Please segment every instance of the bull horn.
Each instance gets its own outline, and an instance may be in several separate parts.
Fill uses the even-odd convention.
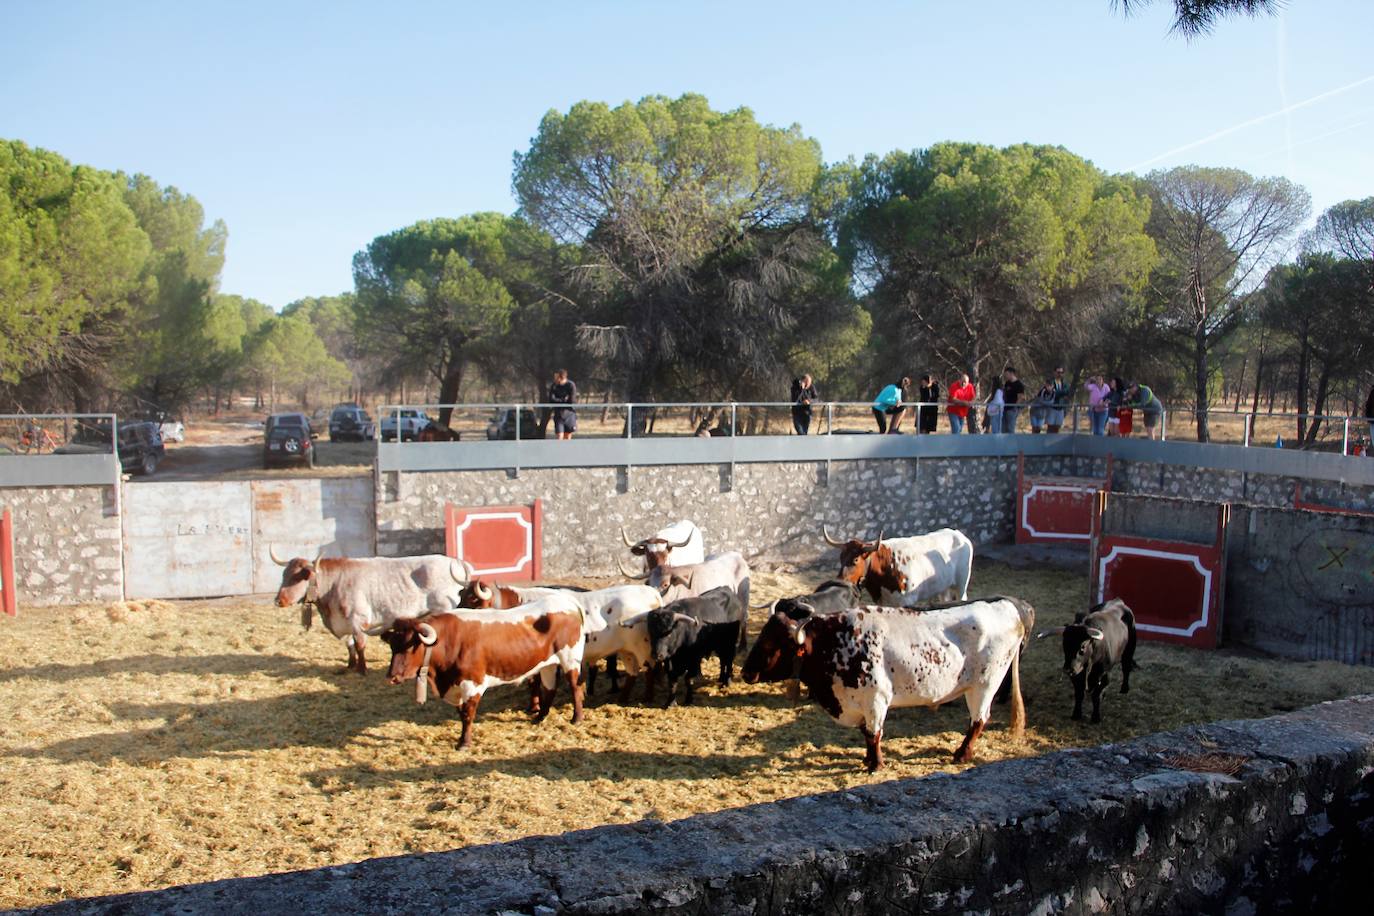
[[[490,601],[493,597],[493,593],[490,587],[485,585],[479,580],[474,580],[474,591],[477,597],[483,601]]]
[[[877,550],[881,546],[883,538],[884,530],[880,529],[877,539],[873,543],[872,550]]]
[[[639,580],[645,580],[649,578],[650,573],[638,573],[625,570],[621,562],[617,557],[617,564],[622,574],[628,578]]]
[[[277,565],[284,567],[288,565],[288,561],[283,560],[278,557],[275,552],[275,545],[269,545],[269,555],[272,561]]]
[[[825,540],[830,546],[841,547],[845,545],[845,541],[836,539],[831,536],[828,531],[828,526],[823,524],[823,536]]]
[[[620,533],[625,546],[629,548],[633,548],[636,546],[636,542],[632,542],[628,537],[622,524],[620,527]]]
[[[691,623],[699,622],[696,619],[688,615],[680,613],[673,613],[673,620],[682,620]]]
[[[451,576],[457,584],[462,585],[466,584],[470,576],[466,574],[467,570],[467,565],[465,562],[450,558],[449,570]],[[463,571],[465,575],[460,576],[458,571]]]
[[[771,602],[765,602],[761,604],[750,604],[749,607],[756,610],[774,607],[773,606],[778,602],[775,600]]]
[[[692,536],[689,534],[687,538],[680,542],[676,543],[665,540],[664,542],[667,547],[671,549],[676,549],[684,547],[692,540]]]
[[[1088,636],[1094,640],[1098,640],[1099,641],[1104,639],[1105,635],[1102,630],[1094,627],[1087,627],[1086,630]]]
[[[1041,639],[1049,636],[1060,635],[1065,631],[1066,627],[1061,626],[1053,629],[1042,631],[1036,634],[1036,639]]]
[[[805,640],[804,629],[815,617],[810,617],[798,624],[793,632],[793,636],[798,646],[804,646]]]
[[[324,552],[324,548],[322,546],[317,553],[315,557],[311,562],[312,566],[316,565],[322,557]]]
[[[460,561],[469,579],[476,576],[476,571],[474,565],[464,559]]]
[[[435,645],[437,639],[437,633],[429,623],[419,623],[417,629],[419,638],[422,644],[429,646]]]

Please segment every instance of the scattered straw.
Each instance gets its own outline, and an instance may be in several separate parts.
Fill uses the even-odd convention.
[[[1210,752],[1199,754],[1177,754],[1165,756],[1162,762],[1175,769],[1204,773],[1215,773],[1233,776],[1238,773],[1251,757],[1221,752]]]
[[[473,749],[459,753],[454,711],[439,701],[416,707],[410,687],[385,684],[386,647],[370,640],[370,677],[340,676],[346,650],[318,629],[302,633],[296,610],[242,602],[133,602],[93,608],[24,609],[17,620],[0,619],[0,820],[0,907],[31,906],[61,899],[351,862],[370,857],[437,850],[653,817],[664,819],[891,779],[962,770],[949,761],[967,725],[964,703],[891,713],[883,740],[887,766],[877,777],[864,774],[862,740],[807,701],[794,706],[781,685],[704,685],[694,706],[664,710],[635,703],[622,708],[602,694],[591,701],[585,723],[571,726],[565,687],[549,720],[535,727],[522,712],[524,693],[513,686],[490,691],[479,712]],[[1056,645],[1034,641],[1022,664],[1029,725],[1023,740],[1011,741],[1001,705],[977,750],[978,763],[1118,740],[1216,719],[1254,717],[1374,689],[1374,670],[1327,663],[1298,664],[1142,643],[1130,695],[1108,691],[1100,726],[1069,720],[1072,700]],[[1044,627],[1068,622],[1084,602],[1081,578],[1048,570],[1019,571],[980,562],[974,573],[974,594],[1014,594],[1032,602]],[[833,570],[763,572],[754,578],[755,602],[806,589]]]

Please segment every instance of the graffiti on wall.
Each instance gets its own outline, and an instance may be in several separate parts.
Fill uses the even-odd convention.
[[[1290,583],[1297,592],[1317,602],[1346,607],[1366,605],[1374,606],[1374,533],[1354,530],[1326,529],[1311,532],[1299,542],[1290,565]]]

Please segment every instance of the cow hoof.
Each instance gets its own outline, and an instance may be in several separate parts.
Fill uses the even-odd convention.
[[[579,712],[572,717],[571,721],[573,725],[579,724],[583,721],[584,715],[583,713]]]
[[[971,752],[961,750],[954,753],[953,758],[954,763],[962,764],[971,762],[972,758]]]

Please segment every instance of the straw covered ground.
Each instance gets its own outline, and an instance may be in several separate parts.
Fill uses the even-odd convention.
[[[444,849],[647,818],[663,819],[896,778],[961,769],[948,762],[967,722],[962,701],[939,710],[896,710],[887,721],[887,768],[873,778],[861,771],[862,739],[807,703],[793,705],[780,686],[704,687],[694,707],[666,710],[595,700],[582,726],[570,725],[566,687],[554,715],[537,728],[520,711],[523,693],[513,686],[490,692],[478,717],[475,748],[459,754],[453,711],[443,702],[416,707],[411,686],[390,687],[384,682],[385,646],[369,645],[373,675],[340,677],[343,648],[318,628],[303,634],[296,614],[259,599],[31,610],[0,626],[0,822],[0,907],[354,861],[373,856]],[[1374,690],[1374,670],[1325,663],[1295,664],[1226,651],[1207,653],[1143,644],[1132,694],[1108,693],[1101,727],[1068,721],[1070,689],[1059,672],[1057,640],[1033,644],[1023,664],[1030,727],[1024,741],[1009,741],[1002,706],[979,747],[978,763],[1112,740],[1220,718],[1265,716],[1322,700]],[[1042,626],[1066,622],[1082,603],[1084,588],[1078,576],[979,563],[973,592],[1020,595],[1035,604]],[[754,581],[755,600],[803,591],[824,573],[758,573]]]

